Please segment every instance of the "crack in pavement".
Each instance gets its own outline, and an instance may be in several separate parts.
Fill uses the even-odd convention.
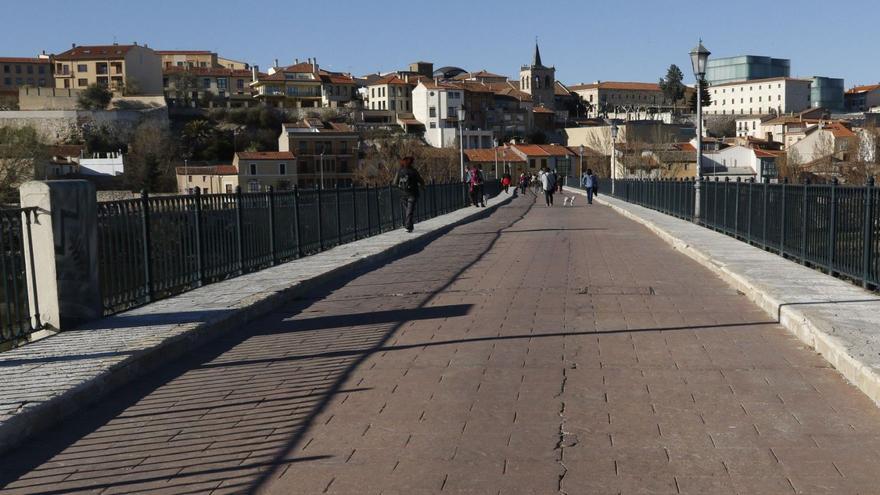
[[[557,490],[560,495],[568,495],[564,488],[564,480],[568,472],[568,468],[564,461],[565,448],[574,447],[579,443],[576,435],[566,430],[566,416],[566,404],[564,398],[561,401],[559,413],[560,420],[559,427],[559,438],[554,449],[558,452],[556,462],[561,466],[562,470],[558,477],[558,483]],[[567,382],[567,367],[563,367],[563,378],[561,383],[560,390],[556,397],[560,398],[564,395]]]

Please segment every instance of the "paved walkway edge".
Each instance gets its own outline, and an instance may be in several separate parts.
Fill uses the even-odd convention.
[[[821,355],[849,381],[880,406],[880,352],[880,298],[875,294],[844,281],[817,271],[707,228],[643,207],[602,195],[595,200],[646,227],[675,248],[713,272],[741,292],[802,341]],[[725,246],[725,255],[720,257],[707,249],[708,243],[699,242],[699,238],[710,239],[713,247]],[[570,192],[585,195],[580,189],[566,188]]]
[[[468,207],[418,223],[415,234],[404,234],[402,228],[339,246],[318,254],[210,285],[91,323],[90,327],[126,332],[126,328],[113,328],[112,319],[136,313],[150,317],[150,307],[168,307],[175,299],[190,300],[200,291],[209,290],[215,291],[225,284],[239,284],[248,278],[271,277],[273,271],[299,263],[316,263],[321,267],[306,278],[290,278],[281,282],[282,287],[264,288],[251,294],[241,294],[241,303],[218,314],[209,315],[190,325],[177,324],[174,331],[158,331],[159,337],[131,337],[149,343],[102,367],[99,371],[76,382],[43,400],[35,401],[23,400],[17,412],[0,419],[0,455],[13,449],[35,434],[48,429],[75,412],[99,400],[118,388],[160,367],[248,322],[271,312],[320,285],[331,281],[350,271],[385,262],[428,243],[458,226],[487,216],[517,196],[512,189],[510,194],[501,193],[487,202],[487,207],[476,209]],[[22,360],[21,354],[53,339],[64,338],[73,332],[61,332],[51,337],[0,354],[0,393],[5,395],[17,385],[7,376],[3,378],[4,367],[10,361]],[[58,377],[49,375],[44,382],[49,382]],[[165,328],[168,324],[157,323],[157,327]],[[137,341],[133,347],[143,344]],[[358,244],[367,245],[358,249]],[[45,383],[47,388],[54,384]]]

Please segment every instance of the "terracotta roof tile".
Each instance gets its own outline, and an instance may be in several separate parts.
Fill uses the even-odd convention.
[[[105,59],[124,58],[128,51],[136,47],[138,45],[94,45],[90,46],[77,46],[73,48],[55,56],[55,60],[76,60],[101,59]]]
[[[201,55],[210,55],[214,52],[203,50],[156,50],[156,53],[162,55],[172,55],[179,54],[186,55],[184,54]]]
[[[200,166],[176,167],[176,175],[237,175],[238,171],[236,167],[232,165],[216,165],[214,166]]]
[[[585,84],[569,86],[570,90],[574,91],[590,89],[628,90],[633,91],[662,91],[657,83],[627,82],[601,81],[600,82],[591,84]]]
[[[880,84],[875,84],[871,85],[856,86],[846,91],[847,94],[855,94],[859,93],[868,92],[880,89]]]
[[[269,152],[237,152],[236,154],[240,160],[295,160],[295,155],[291,152],[278,152],[273,151]]]
[[[18,57],[0,57],[0,63],[29,63],[34,64],[38,63],[51,64],[49,59]]]

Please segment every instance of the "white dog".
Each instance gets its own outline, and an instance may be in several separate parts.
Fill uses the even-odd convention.
[[[564,206],[574,206],[574,201],[575,197],[573,196],[566,196],[564,200]]]

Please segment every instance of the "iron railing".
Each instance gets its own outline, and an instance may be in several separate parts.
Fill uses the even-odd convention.
[[[144,193],[139,199],[98,203],[99,271],[105,314],[110,314],[187,291],[197,287],[268,267],[400,227],[403,221],[400,190],[388,186],[371,188],[319,189],[300,189],[254,193],[204,194],[152,197]],[[465,184],[457,183],[427,185],[417,203],[416,220],[420,221],[453,211],[468,205]],[[487,195],[496,195],[500,189],[498,181],[486,181]]]
[[[31,295],[28,286],[28,273],[34,274],[33,249],[25,249],[25,242],[30,242],[31,226],[36,214],[36,208],[16,208],[14,209],[0,209],[0,278],[0,329],[0,349],[26,340],[31,333],[40,328],[39,307],[36,291]],[[31,302],[33,303],[35,313],[31,314]],[[30,284],[34,290],[36,284]]]
[[[701,224],[748,243],[834,275],[851,280],[871,289],[880,288],[880,193],[871,178],[864,186],[841,186],[836,182],[821,184],[757,183],[753,181],[716,180],[701,182]],[[620,199],[693,221],[694,181],[641,180],[617,180],[614,196]]]

